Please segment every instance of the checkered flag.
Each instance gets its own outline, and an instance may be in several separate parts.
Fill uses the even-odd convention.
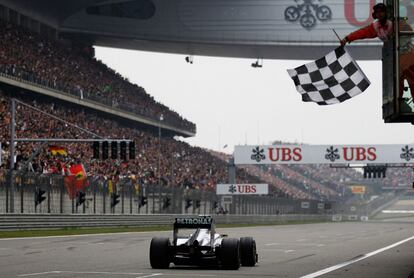
[[[365,91],[369,87],[370,82],[358,65],[344,47],[342,45],[324,57],[315,61],[301,66],[297,68],[288,70],[289,75],[293,80],[297,90],[302,96],[303,102],[315,102],[320,105],[328,105],[343,102]]]

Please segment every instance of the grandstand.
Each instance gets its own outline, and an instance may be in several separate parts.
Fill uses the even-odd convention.
[[[1,137],[4,161],[2,168],[5,169],[7,164],[9,132],[7,126],[10,120],[9,109],[10,97],[13,96],[42,110],[88,129],[105,137],[110,136],[116,138],[126,137],[134,140],[139,150],[135,161],[90,160],[92,154],[90,144],[71,144],[65,145],[68,156],[53,156],[46,146],[29,166],[29,171],[50,175],[62,175],[62,169],[73,163],[83,162],[89,176],[98,179],[112,179],[116,181],[123,177],[136,176],[142,185],[156,185],[160,176],[162,185],[214,190],[216,183],[224,183],[228,180],[227,165],[228,157],[222,153],[220,158],[215,154],[201,148],[192,147],[187,144],[168,137],[163,137],[160,145],[156,135],[123,125],[118,121],[96,113],[46,97],[34,95],[28,92],[8,93],[1,91],[1,108],[2,130]],[[272,185],[272,193],[278,196],[297,199],[328,199],[338,195],[342,188],[331,196],[326,192],[333,193],[315,180],[307,180],[303,178],[304,173],[296,172],[288,166],[280,166],[280,169],[263,169],[253,166],[248,166],[238,169],[237,177],[239,182],[267,182]],[[35,137],[39,135],[54,138],[82,138],[86,136],[78,130],[64,124],[23,106],[17,106],[17,137]],[[20,143],[17,148],[17,170],[21,169],[21,163],[38,147],[33,143]],[[296,185],[307,181],[316,188],[324,188],[324,190],[312,190],[310,195],[308,189]],[[162,155],[161,167],[158,172],[158,153],[170,154],[170,156]],[[295,180],[288,176],[293,174]],[[202,163],[192,163],[199,160]],[[331,177],[334,183],[335,177]]]
[[[21,27],[0,20],[0,28],[5,31],[0,34],[0,73],[3,78],[2,81],[13,85],[20,86],[24,83],[29,83],[34,91],[61,98],[65,96],[64,100],[85,105],[84,101],[89,103],[89,107],[104,111],[113,110],[112,114],[117,115],[114,110],[122,112],[118,116],[122,116],[126,114],[132,114],[137,123],[148,126],[159,124],[160,114],[164,118],[162,126],[171,135],[177,134],[185,136],[195,135],[196,129],[195,125],[160,103],[156,102],[143,88],[131,83],[121,75],[93,57],[93,51],[92,47],[81,48],[77,46],[65,45],[65,41],[52,39]]]

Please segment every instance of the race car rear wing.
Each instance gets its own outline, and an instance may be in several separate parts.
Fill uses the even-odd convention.
[[[179,217],[175,218],[174,227],[174,229],[185,228],[200,228],[211,229],[214,225],[214,221],[212,217],[210,216],[200,216],[196,217]]]
[[[215,235],[215,227],[213,218],[210,216],[200,216],[196,217],[179,217],[175,218],[174,224],[173,239],[173,243],[175,247],[177,245],[178,231],[180,229],[197,229],[197,232],[193,234],[193,237],[189,239],[188,244],[192,244],[194,239],[196,238],[200,230],[198,229],[208,229],[210,232],[210,247],[213,248],[214,239]]]

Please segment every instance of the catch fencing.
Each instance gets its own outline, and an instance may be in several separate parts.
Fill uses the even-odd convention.
[[[71,196],[62,176],[56,175],[43,175],[27,174],[15,176],[15,190],[12,195],[5,179],[0,180],[0,214],[10,213],[10,196],[14,195],[14,214],[99,214],[103,215],[109,214],[217,214],[258,215],[312,214],[327,214],[332,212],[331,206],[327,207],[323,203],[315,201],[304,201],[282,198],[275,196],[233,196],[225,201],[212,190],[188,188],[181,186],[174,187],[153,185],[142,185],[129,178],[122,179],[112,186],[110,180],[88,178],[89,184],[84,190],[85,194],[85,202],[78,206],[76,196]],[[45,192],[45,200],[39,204],[35,205],[35,192],[39,189]],[[119,203],[114,206],[111,205],[112,193],[119,195]]]

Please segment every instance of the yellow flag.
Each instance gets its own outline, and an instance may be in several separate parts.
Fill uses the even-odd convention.
[[[113,193],[114,192],[113,189],[113,185],[112,180],[109,180],[108,183],[108,187],[109,193]]]

